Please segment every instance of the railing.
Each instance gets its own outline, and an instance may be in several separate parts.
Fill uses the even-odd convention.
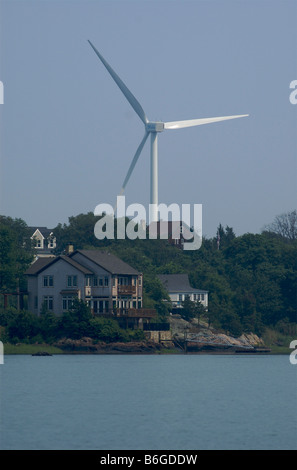
[[[154,318],[156,315],[156,310],[152,309],[140,309],[124,308],[116,309],[103,310],[103,312],[96,311],[96,312],[92,311],[93,314],[97,316],[116,317],[125,317],[146,318]]]
[[[136,293],[136,286],[128,285],[119,285],[118,288],[118,294],[133,295],[137,294]]]
[[[143,317],[152,318],[156,316],[156,310],[152,309],[144,309],[126,308],[122,308],[120,309],[116,309],[115,315],[118,316],[140,317]]]

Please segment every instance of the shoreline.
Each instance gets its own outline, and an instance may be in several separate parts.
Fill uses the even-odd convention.
[[[9,355],[29,355],[42,357],[58,355],[234,355],[238,356],[273,355],[289,355],[293,351],[289,348],[268,348],[250,351],[243,351],[237,352],[235,348],[225,349],[218,348],[214,349],[203,348],[198,350],[190,350],[186,351],[179,348],[168,348],[158,345],[154,347],[150,344],[146,347],[143,345],[128,343],[110,343],[104,347],[94,348],[71,348],[59,348],[55,346],[46,344],[29,344],[21,343],[14,345],[8,343],[4,343],[4,356]]]

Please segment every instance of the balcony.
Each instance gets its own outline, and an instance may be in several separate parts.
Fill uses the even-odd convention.
[[[136,295],[136,286],[128,285],[119,285],[118,288],[118,295]]]

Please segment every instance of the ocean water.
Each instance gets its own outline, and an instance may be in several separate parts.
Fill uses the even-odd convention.
[[[4,364],[0,366],[0,449],[25,450],[182,450],[218,450],[297,449],[297,365],[291,364],[287,355],[187,355],[60,355],[48,357],[22,356],[5,356]]]

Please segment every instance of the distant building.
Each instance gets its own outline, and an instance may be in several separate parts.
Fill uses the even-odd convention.
[[[168,240],[168,243],[181,249],[184,249],[184,244],[188,241],[192,242],[193,237],[193,233],[189,226],[182,221],[162,221],[154,222],[150,223],[147,230],[152,234],[155,234],[156,239],[164,239]]]
[[[48,257],[53,256],[53,253],[56,247],[56,238],[54,237],[53,230],[46,227],[29,227],[32,233],[31,238],[34,243],[36,252],[36,258],[44,257]]]
[[[207,310],[208,306],[208,291],[194,288],[190,286],[188,275],[186,274],[167,274],[165,275],[160,275],[158,276],[167,291],[171,301],[172,305],[172,312],[177,313],[182,307],[182,303],[185,299],[188,295],[191,301],[199,301]]]
[[[34,313],[39,314],[43,306],[48,310],[60,315],[69,310],[75,298],[81,299],[87,303],[94,314],[112,314],[127,315],[131,317],[151,318],[156,313],[142,308],[143,294],[143,278],[142,274],[113,254],[96,250],[75,250],[66,255],[61,255],[51,259],[43,257],[36,260],[25,273],[28,280],[28,309]]]

